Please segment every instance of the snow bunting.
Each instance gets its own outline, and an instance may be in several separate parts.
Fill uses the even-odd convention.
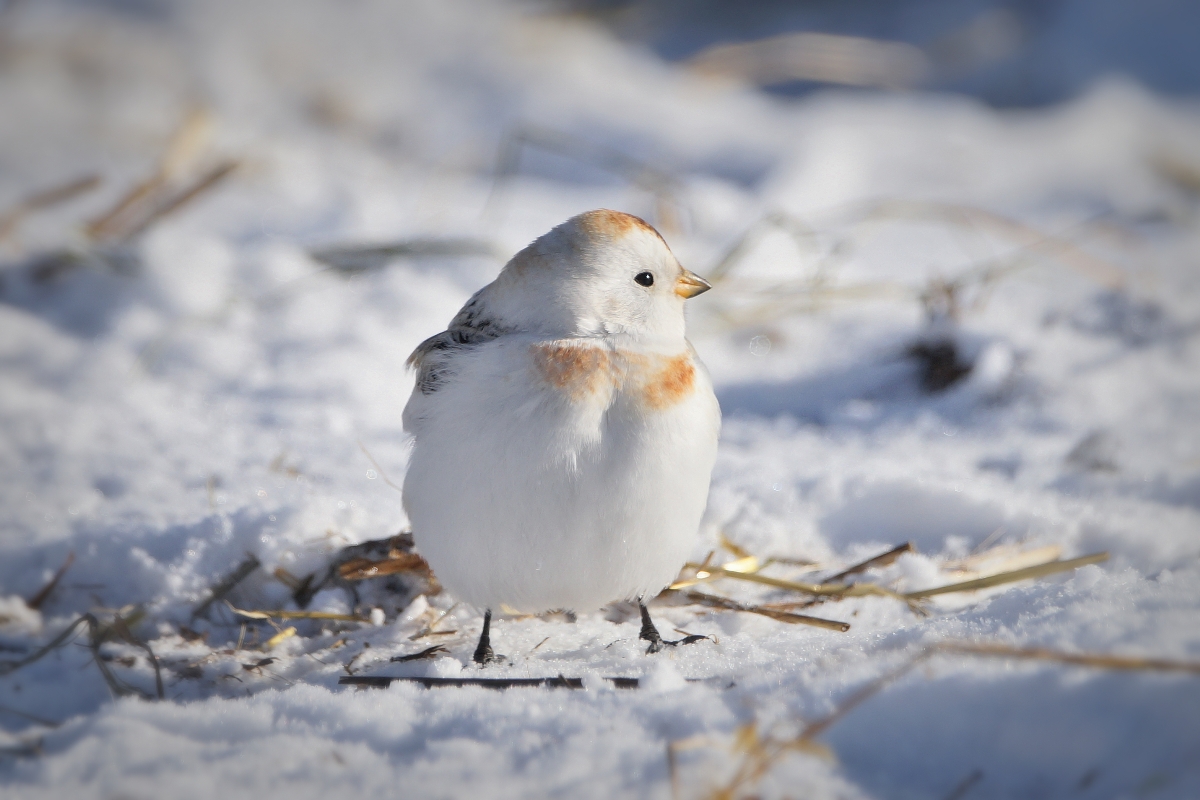
[[[587,612],[621,599],[637,599],[650,653],[677,642],[663,642],[641,601],[671,583],[692,549],[705,505],[717,447],[721,413],[707,373],[685,335],[684,301],[709,289],[709,283],[680,265],[658,232],[634,215],[599,209],[576,216],[543,235],[512,258],[494,281],[477,292],[451,321],[449,329],[421,343],[408,361],[416,370],[415,388],[403,413],[404,427],[415,439],[402,494],[416,541],[441,582],[456,596],[486,612],[475,662],[493,661],[489,635],[491,611],[503,605],[531,613],[560,609]]]

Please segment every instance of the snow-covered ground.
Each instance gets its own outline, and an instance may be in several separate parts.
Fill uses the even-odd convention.
[[[106,624],[119,609],[162,662],[166,701],[112,696],[85,635],[0,679],[0,797],[671,797],[670,742],[678,797],[703,797],[731,781],[749,736],[788,738],[934,643],[950,640],[1195,662],[1200,650],[1200,109],[1113,79],[1062,108],[1004,114],[956,96],[827,92],[792,103],[698,77],[621,44],[579,18],[524,15],[494,4],[228,2],[164,5],[15,4],[0,21],[0,215],[34,193],[95,172],[99,187],[14,221],[0,244],[0,662],[28,656],[89,610]],[[726,420],[697,559],[731,560],[721,536],[755,554],[816,562],[771,564],[762,574],[812,582],[908,540],[917,549],[865,579],[904,592],[963,580],[953,563],[977,551],[1109,553],[1108,561],[1051,577],[929,599],[924,617],[891,597],[855,597],[799,610],[852,625],[845,633],[664,599],[653,608],[660,625],[714,638],[647,657],[627,607],[567,619],[499,618],[492,636],[511,663],[481,672],[468,663],[481,617],[448,597],[362,586],[377,623],[290,620],[294,635],[236,617],[223,602],[195,621],[191,611],[251,553],[263,564],[227,596],[238,609],[296,609],[276,568],[299,577],[323,569],[338,549],[406,528],[398,491],[408,452],[399,414],[412,384],[403,359],[523,244],[574,213],[598,206],[632,211],[657,224],[685,266],[721,280],[691,307],[690,336],[713,374]],[[1200,797],[1200,676],[1178,672],[1116,671],[942,653],[931,657],[837,720],[817,739],[832,755],[794,752],[737,791],[771,797]],[[83,229],[159,167],[166,198],[230,158],[235,171],[132,237]],[[338,686],[353,675],[584,677],[585,690]],[[346,272],[312,258],[313,247],[469,239],[477,243]],[[910,347],[950,341],[971,373],[941,392],[924,392]],[[99,651],[116,678],[152,696],[155,673],[137,645],[113,640]],[[794,592],[725,579],[700,588],[749,603],[806,600]],[[349,593],[330,587],[308,609],[351,613]],[[75,560],[37,611],[26,606],[71,554]],[[446,649],[430,661],[388,662],[436,644]],[[639,690],[614,689],[603,676],[641,676]],[[436,636],[411,639],[448,610]],[[936,314],[952,293],[958,322]]]

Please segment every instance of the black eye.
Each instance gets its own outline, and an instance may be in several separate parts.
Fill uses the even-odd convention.
[[[652,273],[648,271],[644,271],[637,274],[634,278],[636,283],[644,287],[649,287],[653,285],[654,281],[654,277]]]

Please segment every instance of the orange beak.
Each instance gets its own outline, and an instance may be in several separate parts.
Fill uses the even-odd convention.
[[[677,280],[675,288],[675,293],[686,300],[707,291],[712,288],[711,284],[699,276],[689,270],[684,269],[681,275]]]

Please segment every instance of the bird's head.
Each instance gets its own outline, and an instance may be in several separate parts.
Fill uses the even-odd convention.
[[[480,293],[491,311],[518,329],[555,336],[579,336],[625,334],[641,339],[670,341],[684,338],[684,301],[711,288],[705,280],[681,266],[657,231],[637,216],[609,210],[594,210],[575,216],[543,235],[513,257],[495,281]]]

